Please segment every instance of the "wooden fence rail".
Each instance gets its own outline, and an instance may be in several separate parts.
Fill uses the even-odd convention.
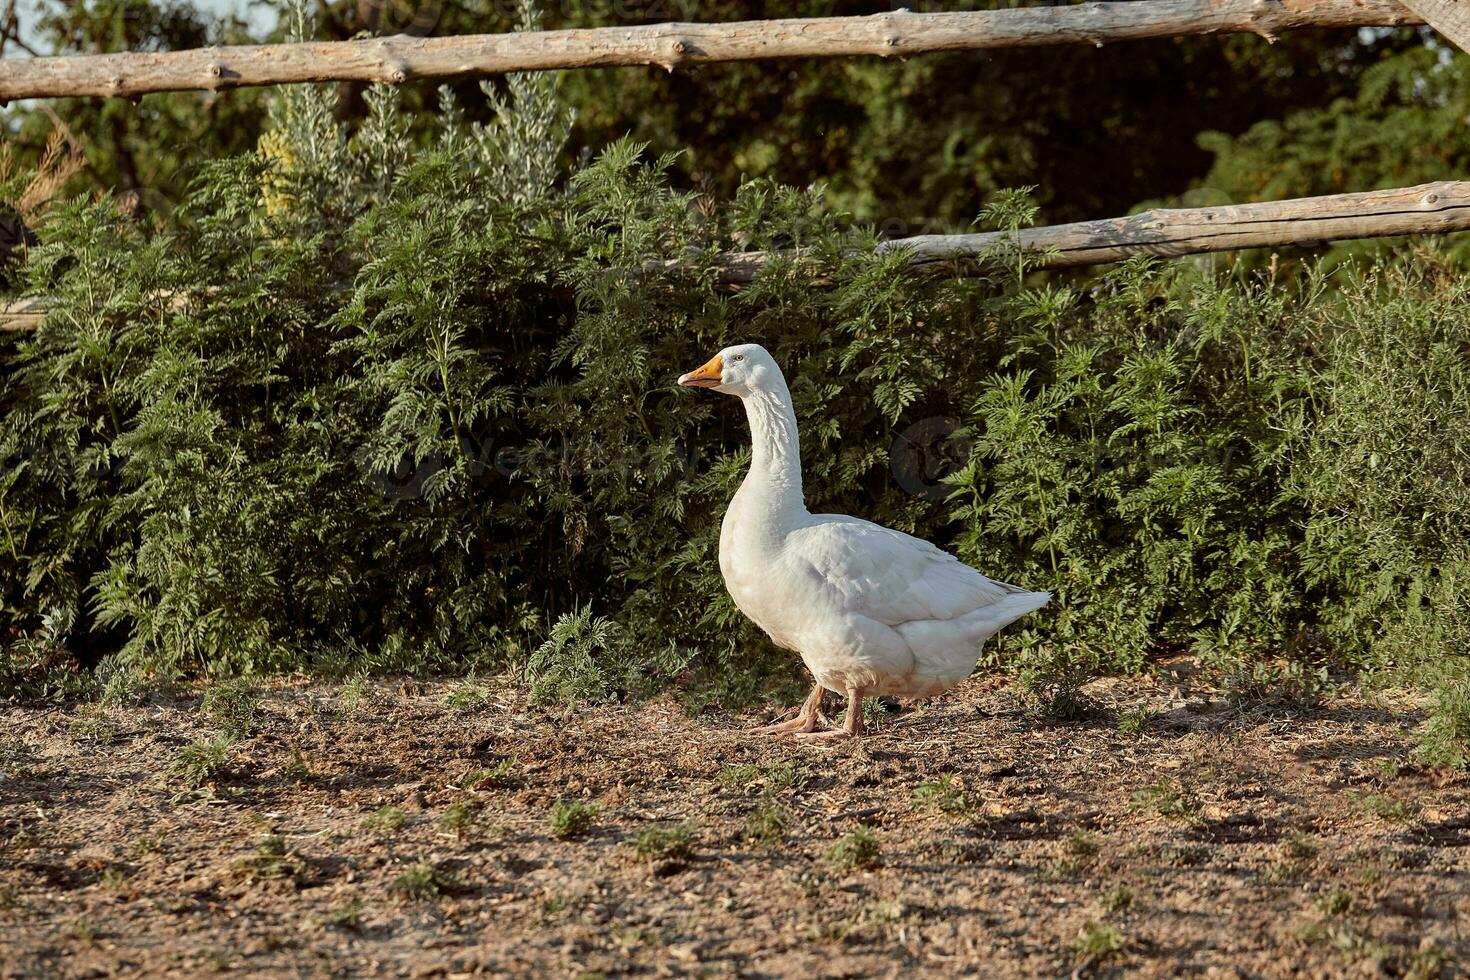
[[[1252,32],[1271,38],[1289,28],[1421,25],[1424,18],[1394,0],[1129,0],[974,12],[916,13],[903,10],[869,16],[771,20],[725,23],[670,23],[640,26],[420,38],[397,36],[348,41],[239,46],[156,53],[145,52],[0,60],[0,101],[39,97],[84,96],[136,97],[149,92],[226,89],[284,83],[360,81],[400,84],[411,79],[493,75],[509,72],[575,68],[657,65],[670,70],[683,65],[768,59],[861,56],[898,57],[928,52],[1083,43],[1093,45],[1157,37]]]
[[[1413,234],[1431,234],[1470,230],[1470,181],[1445,181],[1389,190],[1190,209],[1156,209],[1125,217],[1023,229],[1017,234],[1018,245],[1050,254],[1033,261],[1033,268],[1063,268],[1120,261],[1138,255],[1170,257],[1249,248],[1314,245],[1330,241]],[[944,274],[958,261],[980,258],[1003,238],[1003,232],[956,235],[926,235],[882,242],[880,249],[907,249],[913,272]],[[793,253],[746,252],[724,254],[717,263],[718,280],[730,286],[748,282],[774,258],[800,258]]]
[[[1138,255],[1170,257],[1247,248],[1312,245],[1330,241],[1399,235],[1470,231],[1470,181],[1447,181],[1389,190],[1206,208],[1153,210],[1126,217],[1026,229],[1018,233],[1016,244],[1037,251],[1032,267],[1061,268],[1114,262]],[[957,235],[927,235],[882,242],[880,249],[905,249],[914,274],[961,275],[1005,238],[1002,232]],[[802,261],[801,252],[728,252],[715,262],[716,281],[732,288],[748,282],[774,260]],[[0,333],[33,331],[46,315],[47,300],[41,296],[0,303]],[[677,269],[682,263],[671,259],[664,267]]]
[[[40,296],[7,301],[0,305],[0,332],[28,332],[37,328],[47,312],[48,301]]]

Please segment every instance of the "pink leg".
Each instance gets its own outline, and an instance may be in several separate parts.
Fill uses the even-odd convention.
[[[864,734],[865,728],[863,721],[863,697],[861,691],[848,691],[849,700],[847,716],[844,725],[839,729],[799,733],[799,737],[813,739],[856,738]]]
[[[819,685],[815,685],[795,718],[789,721],[766,726],[756,729],[757,734],[806,734],[820,731],[827,721],[821,710],[825,689]]]

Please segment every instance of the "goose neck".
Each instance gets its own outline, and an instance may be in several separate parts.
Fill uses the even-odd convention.
[[[752,435],[752,462],[748,480],[782,503],[804,509],[797,424],[789,393],[782,385],[779,390],[756,390],[743,398]]]

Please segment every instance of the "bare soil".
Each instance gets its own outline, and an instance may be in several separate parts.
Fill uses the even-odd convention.
[[[1183,671],[1100,684],[1094,694],[1113,709],[1083,723],[1048,723],[1027,715],[1002,683],[975,680],[954,694],[876,718],[877,731],[859,742],[808,742],[750,734],[766,717],[719,714],[687,719],[674,701],[568,710],[532,706],[515,686],[382,681],[355,693],[320,683],[274,684],[263,691],[255,731],[225,749],[226,768],[194,788],[173,768],[185,746],[220,734],[194,690],[136,708],[6,708],[0,750],[0,976],[194,976],[226,970],[261,976],[744,976],[761,977],[1010,976],[1265,977],[1454,976],[1470,958],[1470,781],[1414,766],[1410,730],[1421,716],[1408,694],[1340,695],[1311,710],[1266,704],[1244,711],[1191,684]]]

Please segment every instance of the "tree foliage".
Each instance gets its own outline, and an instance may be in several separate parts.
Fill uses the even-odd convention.
[[[564,99],[577,110],[576,146],[600,147],[625,136],[680,155],[670,171],[674,184],[725,199],[753,177],[799,187],[822,182],[835,205],[891,235],[964,230],[991,195],[1002,188],[1033,184],[1047,221],[1057,222],[1124,214],[1144,200],[1250,200],[1267,184],[1342,183],[1351,173],[1316,151],[1301,156],[1251,127],[1294,128],[1325,110],[1352,117],[1364,137],[1391,142],[1378,170],[1416,160],[1416,170],[1445,177],[1458,172],[1442,131],[1432,140],[1419,130],[1377,126],[1374,104],[1395,72],[1414,86],[1438,53],[1421,45],[1430,32],[1290,30],[1273,43],[1252,35],[1159,39],[1094,48],[1085,45],[929,54],[907,60],[823,59],[689,66],[670,73],[657,66],[578,71],[565,78]],[[7,110],[22,143],[38,154],[58,115],[86,152],[92,184],[137,194],[124,202],[135,215],[170,209],[194,174],[193,162],[254,147],[269,96],[259,90],[148,95],[136,104],[123,100],[59,100]],[[166,50],[246,40],[247,24],[228,18],[209,19],[197,6],[173,0],[49,0],[33,33],[42,52]],[[397,33],[445,35],[511,30],[520,14],[511,0],[318,0],[321,22],[312,34],[337,39]],[[678,20],[712,21],[873,14],[892,8],[870,0],[569,3],[547,10],[547,28],[612,26]],[[427,81],[402,86],[413,146],[430,144],[442,89]],[[345,82],[334,88],[329,113],[353,130],[368,118],[365,85]],[[486,95],[472,79],[451,85],[458,106],[474,122],[493,119],[500,82]],[[1222,143],[1241,138],[1254,148],[1247,175],[1211,165]],[[281,19],[271,41],[290,35],[292,0],[271,0]],[[1008,7],[1009,0],[943,4],[944,10]],[[1296,130],[1290,142],[1313,138]]]
[[[18,103],[6,112],[8,136],[21,157],[37,158],[55,133],[61,133],[86,162],[74,185],[114,191],[120,208],[135,219],[171,210],[193,173],[192,165],[203,158],[241,152],[253,148],[267,97],[259,90],[210,94],[193,92],[150,95],[140,102],[117,99],[66,98]],[[159,51],[251,42],[244,23],[232,16],[212,15],[183,0],[86,0],[62,3],[42,2],[25,11],[26,40],[7,36],[6,43],[25,47],[30,55],[96,54],[119,51]]]
[[[1083,45],[927,54],[903,61],[857,58],[705,65],[669,73],[657,67],[579,72],[568,78],[569,97],[580,110],[579,138],[594,146],[629,131],[660,149],[688,150],[677,164],[690,185],[721,197],[732,194],[743,178],[763,177],[797,187],[821,180],[835,204],[892,235],[963,231],[993,193],[1003,188],[1034,184],[1046,221],[1060,222],[1125,214],[1141,201],[1187,195],[1211,168],[1210,148],[1196,144],[1204,128],[1234,137],[1257,123],[1355,96],[1368,69],[1389,53],[1419,48],[1419,34],[1407,29],[1363,34],[1339,30],[1293,30],[1272,41],[1251,35],[1167,38],[1095,47]],[[785,0],[775,3],[722,0],[718,3],[629,5],[573,4],[548,26],[585,26],[632,19],[717,21],[869,14],[890,11],[896,5],[848,0]],[[1006,8],[1013,2],[982,1],[908,6],[919,11]]]
[[[1451,55],[1442,44],[1429,43],[1400,51],[1388,50],[1366,67],[1353,90],[1323,103],[1259,120],[1238,136],[1212,129],[1200,135],[1199,143],[1216,157],[1202,183],[1233,200],[1265,200],[1402,186],[1454,177],[1464,172],[1468,152],[1464,137],[1470,97],[1466,95],[1470,58]]]

